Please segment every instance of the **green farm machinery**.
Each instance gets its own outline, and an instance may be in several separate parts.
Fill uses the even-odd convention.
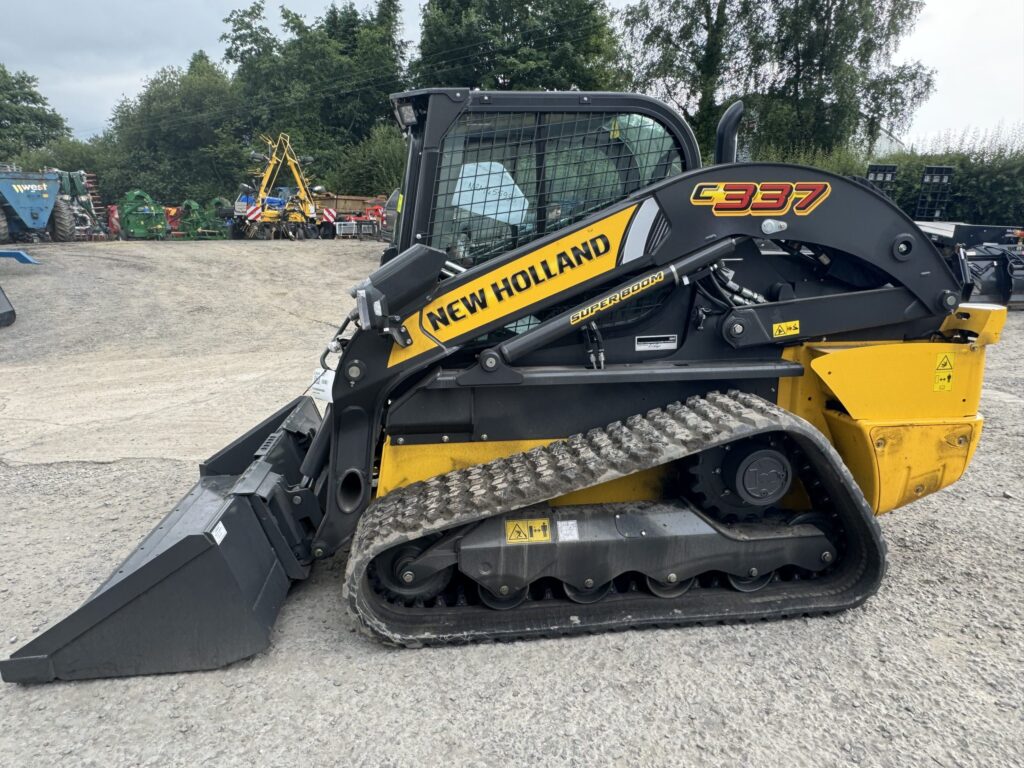
[[[118,204],[119,238],[123,240],[132,239],[165,239],[170,233],[170,227],[163,206],[155,202],[146,192],[137,189],[128,191]]]
[[[96,184],[95,176],[84,171],[64,171],[57,169],[50,169],[58,175],[60,187],[60,200],[65,202],[70,209],[73,222],[75,239],[81,240],[107,239],[106,211],[100,200]]]
[[[180,216],[177,230],[179,237],[187,239],[225,239],[229,236],[231,221],[233,214],[233,203],[225,198],[219,197],[213,199],[205,208],[195,200],[190,199],[183,202],[180,208]]]

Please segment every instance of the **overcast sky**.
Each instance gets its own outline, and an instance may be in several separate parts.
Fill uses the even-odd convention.
[[[39,78],[41,90],[55,108],[69,119],[75,135],[84,138],[103,130],[112,107],[122,95],[135,95],[146,78],[164,65],[184,65],[191,53],[200,48],[219,58],[224,46],[217,40],[224,27],[221,21],[232,8],[246,6],[246,0],[174,0],[170,3],[60,0],[46,12],[45,35],[11,34],[8,29],[31,29],[39,20],[40,7],[30,2],[4,2],[4,29],[0,31],[0,62],[15,70],[25,70]],[[987,129],[1024,122],[1024,0],[928,0],[915,31],[905,41],[896,59],[918,59],[937,70],[936,92],[918,112],[908,138],[921,139],[943,131],[970,128]],[[404,0],[405,38],[415,43],[419,37],[420,0]],[[286,0],[287,6],[311,19],[323,12],[327,0]],[[276,20],[277,0],[267,2]],[[612,7],[621,8],[628,0],[611,0]]]

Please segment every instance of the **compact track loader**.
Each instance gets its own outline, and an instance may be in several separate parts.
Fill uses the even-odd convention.
[[[5,681],[31,682],[208,669],[260,652],[291,584],[349,545],[343,597],[367,631],[392,644],[412,646],[585,633],[609,629],[758,620],[831,613],[858,606],[876,590],[885,568],[885,549],[875,517],[949,485],[962,475],[981,437],[978,409],[986,345],[998,341],[1006,308],[966,303],[969,280],[962,254],[944,257],[914,223],[883,196],[861,183],[807,167],[733,162],[740,104],[728,109],[719,128],[715,165],[703,168],[693,134],[675,111],[647,97],[602,93],[526,93],[433,89],[397,94],[392,102],[410,144],[396,235],[379,268],[352,290],[355,306],[323,353],[317,386],[330,401],[322,414],[311,398],[300,396],[201,465],[199,482],[81,608],[0,663]]]

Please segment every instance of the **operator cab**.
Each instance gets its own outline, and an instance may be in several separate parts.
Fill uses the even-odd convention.
[[[445,251],[451,264],[467,269],[579,221],[644,187],[701,165],[694,134],[677,113],[654,99],[630,94],[566,92],[488,92],[457,88],[416,90],[392,96],[396,118],[408,137],[408,158],[393,246],[384,256],[385,262],[417,242]]]

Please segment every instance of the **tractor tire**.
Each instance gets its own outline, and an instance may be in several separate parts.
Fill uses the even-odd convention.
[[[74,240],[76,232],[73,212],[69,204],[62,200],[58,199],[54,205],[49,224],[51,239],[55,242],[69,242]]]
[[[0,244],[8,242],[9,238],[9,229],[6,215],[3,209],[0,207]]]

